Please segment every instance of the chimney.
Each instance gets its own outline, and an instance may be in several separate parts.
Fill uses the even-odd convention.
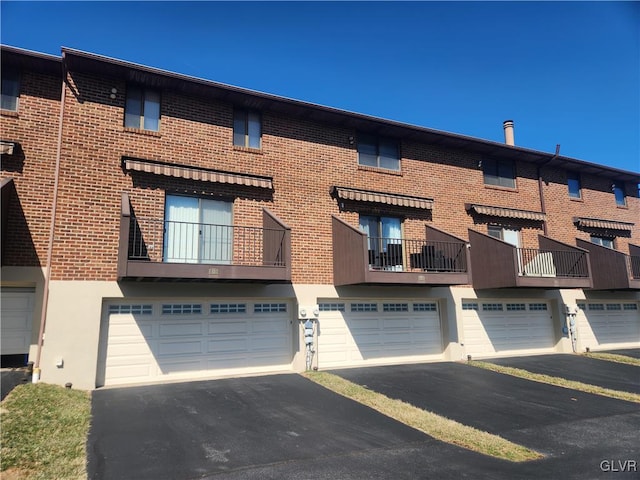
[[[514,124],[513,120],[505,120],[503,123],[504,132],[505,140],[505,144],[512,146],[514,146],[515,145],[514,140]]]

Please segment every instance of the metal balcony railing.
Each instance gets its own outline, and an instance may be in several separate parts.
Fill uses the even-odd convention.
[[[468,268],[467,264],[466,247],[465,242],[454,242],[419,240],[401,238],[379,237],[368,237],[368,248],[369,268],[373,270],[380,270],[406,272],[439,272],[466,273]]]
[[[147,260],[153,262],[261,266],[271,266],[282,267],[286,266],[285,249],[285,231],[280,229],[169,221],[159,219],[135,217],[131,216],[130,223],[128,259],[133,260]]]
[[[640,280],[640,256],[627,256],[628,265],[631,276],[634,280]]]
[[[574,251],[548,250],[525,248],[517,248],[519,276],[548,277],[583,278],[589,277],[589,270],[586,252]]]

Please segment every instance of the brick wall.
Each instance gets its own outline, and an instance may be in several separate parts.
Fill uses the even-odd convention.
[[[486,233],[488,223],[499,220],[468,215],[464,204],[473,203],[540,211],[536,165],[518,162],[516,189],[484,187],[479,155],[405,141],[401,142],[401,172],[358,167],[356,145],[348,140],[358,133],[349,129],[262,112],[263,130],[261,151],[232,147],[233,104],[162,91],[160,133],[142,132],[123,128],[126,85],[123,81],[72,72],[66,99],[59,205],[53,271],[53,279],[115,280],[121,192],[128,192],[136,216],[163,219],[165,192],[199,195],[234,200],[234,224],[261,227],[262,208],[266,206],[292,228],[292,278],[295,283],[332,283],[331,214],[357,227],[359,213],[395,214],[404,217],[404,235],[409,238],[423,238],[425,222],[464,239],[470,227]],[[574,245],[576,237],[588,238],[588,233],[576,230],[571,217],[586,216],[638,223],[640,205],[637,198],[628,198],[629,208],[616,209],[608,180],[589,177],[583,178],[583,202],[568,199],[565,172],[546,167],[544,192],[549,220],[549,236]],[[274,190],[192,181],[122,170],[122,156],[273,177]],[[435,199],[433,211],[346,204],[342,208],[329,192],[336,185]],[[504,224],[522,228],[523,247],[537,247],[537,235],[542,232],[542,223],[503,220]],[[34,168],[31,187],[21,186],[22,191],[40,191],[38,186],[51,184],[51,162],[47,169]],[[35,233],[36,250],[43,253],[42,233]],[[15,135],[33,135],[25,125]],[[632,241],[639,245],[639,230],[634,228]],[[26,123],[22,115],[17,122],[5,117],[2,122]],[[38,181],[35,174],[47,176],[48,181]],[[118,91],[115,100],[109,96],[113,87]],[[55,119],[46,127],[55,133]],[[44,137],[30,142],[48,144]],[[35,194],[23,198],[31,203]],[[630,239],[620,239],[621,247]]]
[[[8,217],[6,245],[3,246],[4,254],[3,265],[12,266],[37,266],[46,264],[47,249],[49,236],[55,165],[56,160],[61,86],[59,77],[24,71],[21,76],[18,112],[2,111],[0,115],[0,127],[2,139],[19,143],[19,147],[14,149],[14,155],[3,155],[0,174],[1,178],[13,178],[17,195],[11,199]]]

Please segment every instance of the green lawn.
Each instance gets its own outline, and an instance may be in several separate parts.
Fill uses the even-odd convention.
[[[86,442],[90,421],[90,394],[84,391],[74,390],[42,383],[18,385],[2,402],[0,413],[1,428],[0,467],[2,479],[47,480],[57,479],[74,480],[86,479]]]

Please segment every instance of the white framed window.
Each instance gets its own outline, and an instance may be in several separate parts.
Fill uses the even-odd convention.
[[[125,108],[125,127],[159,132],[160,118],[160,95],[157,91],[130,84],[127,88],[127,92]]]
[[[371,135],[359,134],[357,140],[358,162],[361,165],[382,168],[390,170],[400,170],[400,166],[398,142],[394,140],[385,138],[379,138]]]
[[[613,249],[614,247],[614,239],[609,237],[604,237],[593,235],[591,235],[590,239],[592,243]]]
[[[257,112],[248,110],[236,109],[234,111],[233,136],[233,142],[234,146],[245,147],[257,149],[261,149],[261,115]]]
[[[520,230],[515,229],[511,229],[496,225],[488,225],[488,235],[497,238],[517,247],[521,246]]]
[[[1,101],[0,108],[3,110],[18,112],[20,89],[20,74],[18,70],[11,68],[2,68],[1,79]]]
[[[165,202],[164,241],[164,256],[163,261],[178,263],[197,263],[230,264],[232,260],[233,248],[232,202],[174,195],[167,195]]]

